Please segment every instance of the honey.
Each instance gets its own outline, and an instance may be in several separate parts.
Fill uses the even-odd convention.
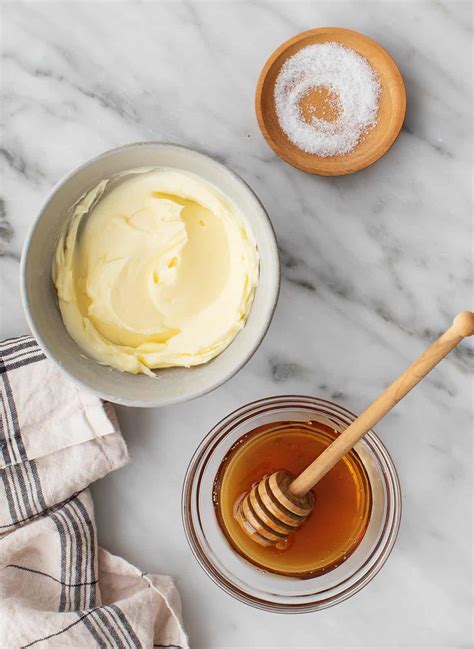
[[[357,453],[353,450],[334,466],[313,489],[315,500],[314,509],[301,528],[291,535],[284,543],[269,547],[262,547],[247,536],[238,523],[235,517],[236,506],[249,490],[265,476],[279,470],[287,470],[298,476],[334,439],[339,433],[321,422],[310,421],[305,422],[282,422],[263,425],[248,433],[237,441],[223,460],[216,477],[213,496],[216,514],[222,531],[233,548],[246,559],[260,568],[278,574],[302,578],[310,578],[324,573],[338,566],[352,554],[362,540],[370,518],[372,503],[370,484],[365,468]]]

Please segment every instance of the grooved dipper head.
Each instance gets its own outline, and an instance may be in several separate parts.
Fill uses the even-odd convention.
[[[295,476],[285,471],[278,471],[260,481],[242,500],[237,509],[236,518],[245,533],[256,542],[263,546],[275,545],[281,542],[300,527],[312,511],[314,500],[311,491],[300,498],[291,492],[289,487]]]

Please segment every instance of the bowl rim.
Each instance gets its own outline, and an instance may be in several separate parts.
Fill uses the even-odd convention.
[[[105,400],[121,405],[136,407],[162,407],[196,399],[215,390],[236,375],[255,353],[266,335],[272,321],[278,302],[281,285],[281,263],[275,229],[267,211],[262,202],[250,185],[230,167],[198,149],[175,143],[155,140],[128,143],[108,150],[83,162],[58,180],[47,194],[30,226],[22,248],[20,263],[20,284],[21,300],[27,323],[33,335],[47,357],[75,383]],[[164,399],[129,399],[115,396],[109,392],[94,387],[76,376],[60,360],[48,347],[38,329],[31,314],[26,283],[26,268],[31,242],[45,210],[54,195],[76,175],[93,163],[125,150],[148,147],[156,147],[169,150],[177,149],[205,159],[225,172],[238,184],[251,195],[260,208],[260,213],[271,237],[269,250],[274,262],[275,281],[273,288],[272,305],[267,314],[265,323],[246,354],[229,370],[204,387],[182,396]]]
[[[278,410],[288,405],[295,408],[307,409],[328,406],[338,410],[352,422],[358,416],[338,403],[309,394],[278,394],[259,399],[243,404],[224,417],[213,426],[201,441],[189,461],[183,482],[181,497],[181,514],[184,531],[188,544],[198,564],[208,577],[221,589],[235,599],[254,608],[280,614],[297,614],[310,613],[326,609],[347,600],[367,585],[379,572],[388,559],[396,543],[400,528],[403,504],[400,480],[395,464],[388,450],[374,430],[370,430],[363,438],[380,461],[381,457],[387,467],[392,487],[388,489],[393,501],[390,519],[386,519],[378,543],[382,543],[381,548],[376,547],[354,575],[361,571],[373,558],[373,561],[363,574],[358,575],[357,580],[346,589],[318,602],[283,604],[269,601],[243,591],[229,580],[216,569],[197,537],[193,518],[197,518],[201,524],[200,514],[193,513],[193,498],[195,489],[199,492],[202,474],[213,450],[222,443],[232,431],[231,424],[254,418],[258,414],[272,410]]]

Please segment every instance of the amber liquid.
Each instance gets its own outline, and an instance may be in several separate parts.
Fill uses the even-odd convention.
[[[267,424],[250,432],[236,442],[220,466],[214,485],[214,503],[219,523],[228,541],[237,552],[255,565],[274,573],[305,578],[317,576],[338,566],[354,552],[364,536],[370,517],[372,502],[370,484],[365,468],[356,452],[352,451],[336,464],[314,488],[315,503],[314,510],[300,529],[291,535],[282,547],[262,547],[249,538],[237,523],[235,516],[236,505],[252,486],[268,474],[285,469],[296,475],[306,468],[339,434],[321,422],[286,422]]]

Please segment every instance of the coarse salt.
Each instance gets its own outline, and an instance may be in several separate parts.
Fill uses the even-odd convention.
[[[377,74],[366,59],[353,50],[334,42],[326,42],[305,47],[287,60],[282,67],[276,81],[274,95],[277,115],[280,126],[291,141],[305,152],[323,157],[347,154],[355,148],[363,135],[376,125],[381,91],[380,82]],[[336,115],[332,121],[316,116],[313,111],[309,116],[303,114],[301,104],[308,95],[315,91],[324,94],[329,110]]]

